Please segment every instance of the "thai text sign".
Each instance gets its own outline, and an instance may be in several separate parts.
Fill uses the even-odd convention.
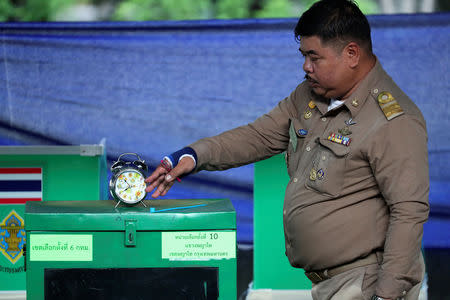
[[[62,234],[30,234],[30,261],[92,261],[93,246],[92,235]]]

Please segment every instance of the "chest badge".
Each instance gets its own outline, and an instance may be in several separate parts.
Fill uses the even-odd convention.
[[[351,134],[352,134],[352,132],[348,126],[346,126],[338,130],[339,134],[343,136],[347,136]]]
[[[350,119],[345,121],[345,124],[348,126],[355,125],[356,123],[351,117]]]
[[[309,111],[305,111],[304,114],[304,118],[306,119],[310,119],[312,116],[312,112],[308,110]]]
[[[351,142],[351,138],[343,136],[338,134],[332,133],[331,132],[327,139],[333,142],[347,146],[349,146],[350,142]]]
[[[313,167],[310,172],[310,174],[309,178],[311,181],[315,181],[317,178],[317,172],[315,168]]]
[[[299,129],[298,131],[299,135],[304,136],[306,136],[308,132],[306,129]]]
[[[317,178],[318,180],[322,180],[324,178],[325,172],[324,173],[323,169],[319,169],[317,172]]]

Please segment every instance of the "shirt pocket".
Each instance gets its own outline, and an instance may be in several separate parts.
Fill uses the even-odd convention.
[[[300,149],[303,147],[304,141],[308,133],[307,129],[303,128],[301,121],[295,118],[290,118],[289,123],[289,143],[288,148],[285,154],[285,159],[288,171],[289,176],[292,176],[295,172],[296,168],[297,169],[300,157],[299,158]]]
[[[309,189],[331,197],[336,197],[340,195],[344,181],[347,157],[350,151],[349,147],[342,144],[335,143],[324,138],[318,139],[319,144],[312,160],[312,168],[309,170],[309,174],[305,184],[307,189]]]

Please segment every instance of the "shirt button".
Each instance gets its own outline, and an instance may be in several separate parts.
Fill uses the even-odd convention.
[[[374,94],[377,94],[379,91],[376,87],[373,91]]]
[[[321,158],[324,162],[326,160],[326,156],[322,156]]]
[[[320,119],[324,122],[326,122],[327,118],[325,117],[324,117]]]
[[[406,293],[408,292],[404,291],[402,293],[403,296],[407,294]]]
[[[298,178],[294,178],[293,181],[296,183],[298,180]]]
[[[286,215],[287,213],[287,211],[285,210],[283,210],[283,214]]]
[[[309,152],[311,149],[310,145],[309,147],[308,145],[306,148],[306,152],[307,150]]]

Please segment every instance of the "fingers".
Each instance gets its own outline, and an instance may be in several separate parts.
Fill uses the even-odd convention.
[[[152,198],[156,198],[160,196],[165,196],[175,182],[175,180],[179,180],[178,177],[191,172],[195,168],[195,163],[193,159],[188,157],[184,157],[186,158],[181,159],[176,167],[169,172],[161,166],[157,167],[155,171],[144,181],[147,183],[151,183],[146,187],[146,192],[150,192],[156,188],[156,189],[152,195]]]
[[[157,179],[162,175],[164,175],[168,172],[163,168],[164,167],[158,166],[152,174],[147,178],[145,180],[146,183],[151,183],[155,181]]]
[[[165,196],[169,190],[173,185],[175,183],[175,179],[178,178],[175,174],[178,173],[174,169],[166,175],[165,176],[161,176],[158,178],[158,182],[157,187],[153,194],[152,195],[153,198],[156,198],[160,196]]]
[[[145,180],[146,183],[151,183],[147,186],[146,191],[147,192],[149,192],[156,188],[157,186],[161,184],[161,183],[164,179],[164,177],[167,173],[167,172],[164,168],[160,167],[157,167],[155,171],[146,179]]]
[[[168,173],[167,174],[167,170],[160,166],[144,181],[150,183],[146,188],[146,192],[150,192],[155,189],[152,195],[152,198],[157,198],[157,197],[166,195],[168,191],[174,183],[174,176],[172,172]]]
[[[163,179],[156,189],[152,195],[152,198],[156,198],[160,196],[165,196],[174,183],[173,181],[171,182],[168,181],[163,178]]]
[[[165,196],[169,190],[173,185],[176,182],[174,181],[170,182],[169,182],[165,188],[161,193],[160,195],[163,196]]]

